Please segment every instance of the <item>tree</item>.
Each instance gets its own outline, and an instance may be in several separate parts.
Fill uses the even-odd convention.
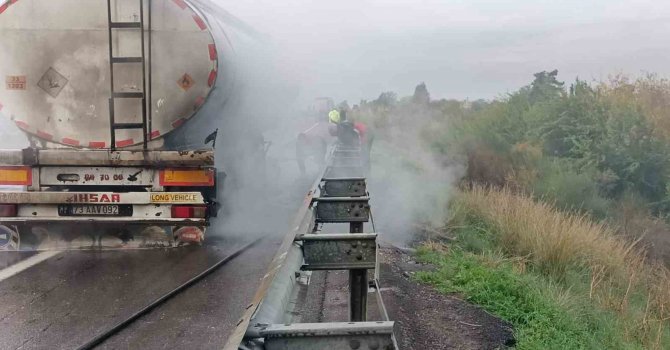
[[[417,104],[428,104],[430,101],[430,95],[424,82],[422,82],[422,83],[416,86],[412,101]]]
[[[390,107],[395,105],[397,103],[398,97],[396,93],[394,92],[383,92],[378,98],[375,102],[378,106]]]
[[[530,87],[530,94],[529,98],[531,104],[547,101],[561,96],[565,93],[564,86],[564,82],[560,82],[557,80],[558,70],[554,70],[550,72],[544,71],[534,74],[535,78]]]

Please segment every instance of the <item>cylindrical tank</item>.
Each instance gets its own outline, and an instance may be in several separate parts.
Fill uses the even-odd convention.
[[[144,92],[147,99],[147,115],[151,120],[151,127],[147,134],[150,140],[158,139],[178,128],[197,113],[222,78],[219,74],[219,52],[206,17],[188,0],[110,0],[111,12],[107,0],[0,0],[0,79],[4,80],[0,90],[0,117],[9,119],[24,131],[42,140],[73,147],[92,148],[110,148],[110,98],[112,94],[110,80],[113,72],[115,92]],[[125,97],[113,99],[116,123],[142,123],[142,99]],[[144,33],[146,88],[143,84],[142,62],[110,62],[110,47],[109,22],[136,23],[141,19],[140,3],[144,4],[144,31],[137,28],[113,28],[111,38],[112,57],[136,61],[142,52],[141,38]],[[142,129],[118,129],[116,133],[116,147],[126,147],[142,143]]]

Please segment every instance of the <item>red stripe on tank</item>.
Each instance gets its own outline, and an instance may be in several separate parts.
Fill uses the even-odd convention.
[[[203,105],[205,100],[205,98],[201,96],[197,98],[195,102],[195,107],[197,108]]]
[[[49,133],[39,130],[37,132],[37,136],[41,138],[51,140],[53,139],[53,135]]]
[[[2,103],[0,103],[0,111],[2,111],[3,107],[4,107]]]
[[[103,141],[93,141],[89,142],[89,148],[96,148],[96,149],[100,148],[104,148],[106,147],[106,143]]]
[[[201,30],[206,30],[207,28],[207,26],[203,20],[200,16],[196,14],[197,15],[193,15],[193,18],[196,23]]]
[[[152,140],[159,137],[160,135],[160,131],[156,130],[152,132],[148,135],[150,137],[148,138]]]
[[[117,147],[125,147],[130,146],[134,144],[134,140],[132,139],[129,139],[125,140],[117,141],[116,144]]]
[[[24,130],[28,130],[29,129],[29,125],[26,123],[22,121],[15,121],[15,124],[20,128]]]
[[[216,60],[218,56],[217,53],[215,44],[210,44],[208,45],[209,51],[210,60],[214,61],[215,60]]]
[[[178,128],[185,123],[186,119],[182,118],[179,119],[172,123],[172,127],[176,129],[177,128]]]
[[[79,146],[80,144],[81,143],[77,140],[76,140],[69,138],[63,138],[62,141],[63,144],[65,144],[73,146]]]
[[[8,1],[4,4],[0,6],[0,14],[1,14],[6,11],[9,7],[9,6],[14,4],[19,0],[11,0],[9,1]]]
[[[216,70],[212,70],[210,73],[208,80],[208,86],[211,87],[213,86],[216,80],[217,76],[217,72]]]
[[[173,2],[179,6],[182,10],[186,9],[187,5],[184,1],[185,0],[173,0]]]

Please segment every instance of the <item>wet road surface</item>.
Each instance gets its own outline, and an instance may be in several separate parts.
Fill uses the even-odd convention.
[[[162,250],[83,252],[63,252],[0,283],[0,349],[71,349],[79,346],[217,262],[249,241],[243,238],[236,238],[211,246]],[[171,300],[105,343],[101,348],[133,348],[154,349],[177,348],[216,348],[222,345],[251,297],[272,255],[265,253],[277,250],[277,239],[269,238],[224,266],[197,285]]]
[[[305,181],[288,190],[295,194],[280,201],[273,201],[270,208],[258,209],[266,225],[270,223],[271,230],[255,230],[253,234],[225,231],[211,237],[205,245],[167,249],[95,251],[64,251],[38,259],[46,252],[0,252],[0,273],[32,259],[39,262],[11,273],[4,279],[0,279],[0,349],[71,349],[79,347],[173,289],[182,284],[260,236],[265,237],[261,242],[232,260],[197,284],[158,307],[98,347],[102,349],[132,348],[151,349],[195,348],[202,349],[220,349],[254,295],[258,285],[288,228],[292,216],[301,203],[311,181]]]

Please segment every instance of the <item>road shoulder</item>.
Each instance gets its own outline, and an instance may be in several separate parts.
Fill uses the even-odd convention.
[[[406,350],[433,349],[504,349],[514,344],[513,330],[510,324],[463,300],[456,295],[443,295],[430,286],[422,284],[412,277],[415,272],[433,268],[431,266],[418,263],[406,252],[396,248],[386,247],[380,251],[382,296],[391,320],[396,321],[396,335],[399,347]]]

